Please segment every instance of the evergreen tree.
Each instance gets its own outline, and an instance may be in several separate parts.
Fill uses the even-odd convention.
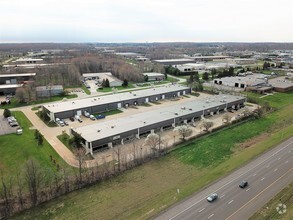
[[[194,80],[195,82],[199,82],[200,81],[198,72],[195,72],[194,75]]]
[[[108,78],[105,80],[105,87],[108,87],[109,89],[110,85]]]
[[[8,109],[4,109],[3,115],[6,119],[7,118],[11,116],[11,111]]]
[[[128,86],[128,82],[125,78],[122,85],[123,87],[127,87]]]
[[[209,77],[209,76],[208,72],[204,72],[203,76],[202,77],[203,80],[208,81]]]

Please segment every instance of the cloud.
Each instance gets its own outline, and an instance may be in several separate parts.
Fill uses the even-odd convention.
[[[292,0],[279,0],[277,5],[274,0],[236,0],[149,0],[145,1],[129,0],[94,0],[70,0],[25,0],[0,0],[1,4],[0,11],[0,42],[12,41],[25,42],[37,41],[42,42],[71,42],[75,41],[82,42],[96,41],[103,42],[118,42],[170,41],[280,41],[292,42],[293,36],[291,9],[293,8]]]

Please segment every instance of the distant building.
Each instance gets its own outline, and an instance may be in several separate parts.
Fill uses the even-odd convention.
[[[261,74],[254,74],[252,75],[231,77],[226,77],[214,79],[214,84],[227,86],[232,87],[245,89],[246,87],[261,86],[267,85],[267,78],[266,78]]]
[[[40,86],[36,87],[36,91],[37,97],[49,97],[59,95],[64,91],[62,85],[53,85],[51,86]]]
[[[148,81],[160,81],[165,79],[165,75],[161,73],[151,72],[146,72],[148,73],[143,73],[143,75],[148,77]]]
[[[287,78],[285,77],[276,77],[278,78],[273,78],[268,80],[269,84],[272,86],[275,91],[281,92],[285,92],[292,91],[293,89],[293,82]]]
[[[43,61],[43,59],[39,58],[20,58],[14,61],[16,64],[35,64],[42,63]]]
[[[36,73],[22,73],[20,74],[0,74],[0,95],[7,94],[14,94],[16,90],[16,89],[21,87],[28,82],[34,81],[34,76],[35,78]]]
[[[190,58],[186,59],[188,58],[183,58],[185,59],[168,59],[158,60],[154,60],[155,63],[158,63],[164,65],[176,65],[190,63],[195,63],[195,60]]]

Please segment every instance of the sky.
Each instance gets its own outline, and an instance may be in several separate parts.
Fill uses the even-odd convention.
[[[81,42],[111,42],[115,43],[126,42],[293,42],[293,0],[174,0],[0,0],[0,43],[54,42],[58,43]]]

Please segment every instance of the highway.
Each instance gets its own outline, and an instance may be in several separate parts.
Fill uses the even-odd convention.
[[[291,138],[263,154],[249,163],[216,182],[205,189],[193,195],[185,200],[174,205],[158,215],[155,219],[160,220],[191,220],[210,219],[223,220],[221,219],[238,220],[247,219],[257,211],[279,192],[293,181],[293,136]],[[211,203],[207,202],[206,198],[212,193],[218,193],[219,198]],[[246,188],[242,189],[237,185],[243,180],[247,180],[249,185]]]

